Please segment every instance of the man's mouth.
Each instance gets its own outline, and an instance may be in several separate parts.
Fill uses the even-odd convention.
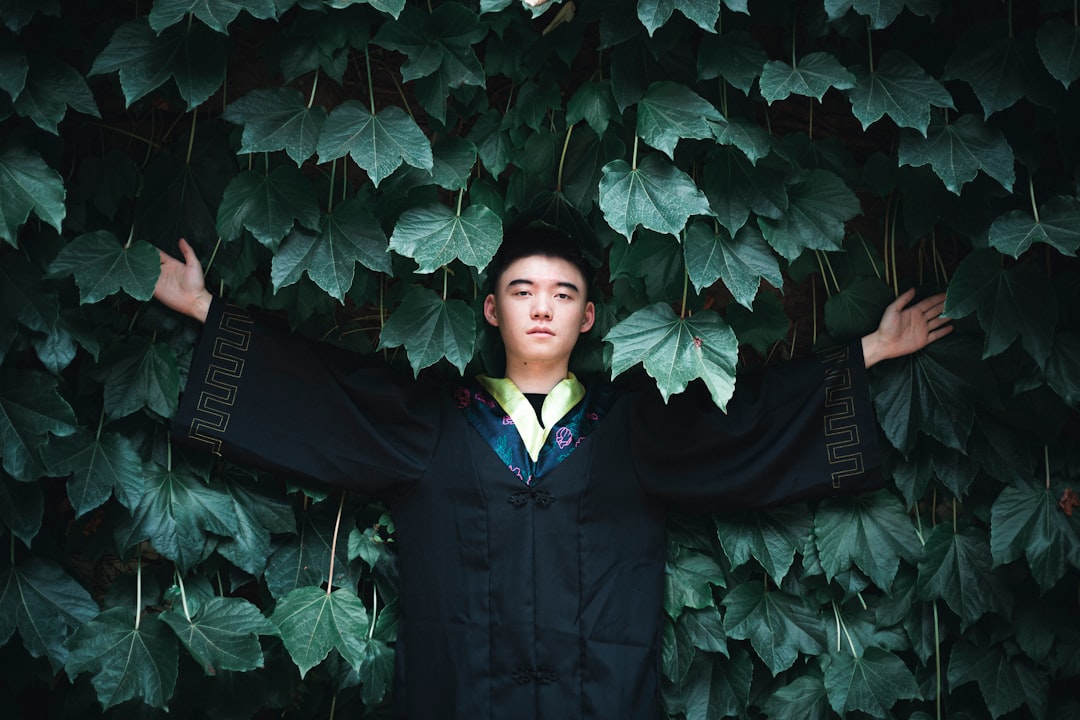
[[[529,329],[527,334],[533,335],[538,334],[553,336],[555,335],[550,329],[543,327],[535,327],[530,329]]]

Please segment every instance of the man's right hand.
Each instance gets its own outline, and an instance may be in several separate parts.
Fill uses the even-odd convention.
[[[201,322],[205,322],[213,297],[205,287],[204,273],[202,267],[189,243],[181,237],[178,244],[184,262],[179,261],[160,249],[161,271],[154,290],[154,297],[163,304],[173,310],[193,318]]]

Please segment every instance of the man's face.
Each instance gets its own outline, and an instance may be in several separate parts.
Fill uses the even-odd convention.
[[[585,279],[574,264],[564,259],[541,256],[528,256],[517,260],[509,265],[498,280],[498,285],[485,300],[484,313],[488,322],[499,329],[506,351],[508,364],[526,362],[567,362],[580,333],[591,329],[595,318],[594,304],[587,301]]]

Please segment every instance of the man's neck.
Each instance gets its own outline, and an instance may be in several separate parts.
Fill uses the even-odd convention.
[[[568,365],[564,363],[556,364],[550,364],[542,362],[530,361],[513,362],[508,359],[506,375],[522,393],[547,394],[557,385],[569,376]]]

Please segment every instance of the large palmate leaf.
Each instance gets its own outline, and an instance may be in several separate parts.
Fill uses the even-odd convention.
[[[96,58],[90,71],[90,75],[118,72],[127,105],[131,105],[165,83],[172,78],[189,109],[199,106],[220,88],[224,82],[226,61],[226,39],[200,23],[186,23],[175,25],[157,35],[146,19],[142,18],[125,23],[116,29],[106,47]]]
[[[674,159],[674,149],[681,138],[702,139],[712,137],[712,128],[709,122],[721,122],[725,119],[710,103],[684,85],[668,81],[664,81],[651,84],[637,106],[637,133],[640,138],[653,147],[665,153],[669,158]]]
[[[638,225],[662,233],[678,236],[690,216],[711,214],[706,198],[690,177],[655,153],[646,157],[634,168],[622,160],[615,160],[603,167],[599,188],[599,205],[609,226],[630,240]]]
[[[1034,243],[1046,243],[1066,255],[1074,255],[1080,247],[1080,201],[1070,196],[1056,196],[1039,208],[1038,214],[1034,217],[1023,211],[1012,211],[996,219],[990,229],[989,240],[991,246],[1014,257],[1018,257]]]
[[[309,586],[298,588],[279,601],[270,619],[277,626],[289,654],[303,678],[312,667],[322,662],[333,648],[356,670],[364,660],[365,648],[362,639],[369,623],[366,609],[354,591],[348,588],[342,588],[330,593],[320,587]]]
[[[648,31],[650,36],[658,29],[667,23],[674,11],[678,10],[687,18],[706,31],[714,33],[720,10],[720,0],[637,0],[637,16]]]
[[[726,640],[726,633],[719,612],[713,607],[699,609],[684,609],[677,620],[666,623],[663,641],[662,658],[666,677],[678,682],[684,679],[698,650],[729,655]]]
[[[774,675],[791,667],[800,653],[819,654],[826,651],[826,635],[821,618],[817,610],[806,605],[803,600],[779,590],[767,590],[762,584],[746,582],[735,587],[727,593],[722,602],[726,610],[724,624],[729,637],[737,639],[749,639],[756,653]]]
[[[62,437],[72,434],[76,428],[76,419],[71,407],[58,393],[55,378],[39,372],[6,372],[0,376],[0,453],[5,471],[17,480],[30,482],[40,477],[43,469],[40,465],[39,451],[51,435]]]
[[[929,0],[824,0],[824,6],[830,20],[835,20],[841,17],[848,11],[853,9],[858,13],[870,18],[870,27],[874,29],[882,29],[891,25],[905,7],[914,5],[913,11],[917,11],[919,3],[926,5]]]
[[[67,641],[70,629],[78,627],[98,614],[98,607],[87,591],[54,562],[41,558],[31,558],[0,573],[0,645],[6,644],[17,629],[27,650],[34,657],[48,657],[55,672],[62,668],[68,656]]]
[[[953,318],[961,318],[975,313],[986,334],[983,354],[985,358],[1002,353],[1019,337],[1024,348],[1040,366],[1045,366],[1050,353],[1057,319],[1057,303],[1052,289],[1041,270],[1032,263],[1022,263],[1006,269],[1001,266],[999,255],[991,250],[980,250],[967,255],[956,270],[947,292],[944,314]]]
[[[860,121],[864,130],[886,114],[899,126],[916,129],[925,136],[930,120],[930,107],[951,108],[955,107],[950,93],[907,55],[899,51],[891,50],[884,54],[872,71],[861,67],[855,71],[856,80],[854,87],[847,93],[852,105],[853,113]]]
[[[840,292],[833,294],[826,300],[824,316],[827,329],[835,337],[859,337],[869,333],[876,329],[884,309],[894,297],[892,291],[886,283],[877,277],[857,276],[841,288]]]
[[[187,617],[182,607],[175,607],[160,614],[161,620],[171,627],[195,660],[208,675],[222,670],[245,671],[263,667],[263,653],[258,637],[262,635],[278,635],[278,629],[255,605],[241,598],[215,597],[199,601],[197,610]]]
[[[1075,372],[1075,368],[1080,366],[1080,336],[1064,330],[1056,335],[1045,370],[1047,384],[1070,406],[1074,408],[1080,407],[1080,379]]]
[[[1012,607],[1012,598],[1001,576],[992,571],[989,538],[981,529],[969,526],[956,531],[949,523],[942,523],[933,528],[924,547],[924,555],[919,565],[918,593],[922,600],[943,599],[961,619],[961,629],[965,628],[988,612],[997,612],[1007,617]]]
[[[681,254],[672,250],[679,246],[674,238],[649,231],[641,231],[632,243],[615,242],[609,255],[610,277],[612,281],[623,279],[634,281],[644,280],[646,292],[642,302],[678,301],[685,286],[687,263]]]
[[[284,150],[298,166],[316,153],[321,132],[327,118],[326,109],[318,105],[310,107],[299,92],[288,88],[270,88],[255,90],[230,104],[222,115],[224,119],[243,126],[240,153],[256,153]]]
[[[681,393],[692,379],[700,378],[705,383],[715,404],[723,410],[734,391],[737,341],[734,333],[718,315],[708,311],[700,312],[689,318],[678,318],[668,304],[659,303],[639,310],[610,330],[603,340],[613,346],[611,367],[613,378],[641,362],[647,373],[654,378],[665,401],[673,394]]]
[[[481,271],[488,264],[502,241],[502,225],[499,217],[485,206],[475,204],[458,213],[442,205],[432,205],[409,209],[400,216],[390,239],[390,248],[417,261],[421,273],[430,273],[456,259]]]
[[[4,474],[0,474],[0,528],[5,528],[13,538],[20,540],[28,548],[32,546],[34,540],[40,533],[44,522],[45,506],[44,494],[40,485],[31,481],[21,482]]]
[[[763,217],[775,219],[781,218],[788,208],[787,182],[786,177],[791,170],[766,161],[754,165],[741,151],[728,147],[712,153],[704,169],[703,184],[710,206],[718,221],[731,233],[735,233],[746,224],[751,212]]]
[[[84,79],[74,67],[62,62],[36,60],[25,80],[25,86],[17,95],[14,106],[17,113],[29,118],[44,130],[57,135],[58,124],[64,119],[69,107],[79,112],[96,117],[100,117],[94,97]]]
[[[1080,569],[1080,538],[1059,504],[1060,493],[1055,494],[1049,488],[1025,484],[1007,486],[994,501],[991,513],[990,550],[996,566],[1025,557],[1033,577],[1045,592],[1064,576],[1068,565]]]
[[[665,575],[665,590],[664,607],[671,620],[678,620],[685,609],[702,609],[715,607],[715,600],[713,596],[713,587],[725,587],[723,571],[712,557],[703,553],[683,548],[675,557],[668,557]]]
[[[179,371],[175,354],[169,346],[162,342],[151,342],[149,337],[134,337],[113,349],[104,364],[104,396],[106,413],[111,418],[124,417],[145,408],[163,417],[172,417],[178,405],[180,385]]]
[[[793,94],[815,98],[819,103],[830,88],[845,90],[855,87],[856,79],[833,55],[823,52],[815,52],[802,57],[795,66],[779,60],[767,62],[762,70],[759,83],[762,94],[769,104],[786,98]]]
[[[969,33],[962,38],[946,65],[943,80],[962,80],[970,85],[983,108],[984,118],[1012,106],[1038,85],[1038,75],[1044,72],[1035,50],[1030,33],[1016,33],[1003,22],[992,22]]]
[[[268,589],[273,597],[279,600],[298,588],[306,586],[319,586],[327,582],[331,563],[331,549],[335,550],[333,566],[334,576],[328,583],[337,586],[355,585],[357,578],[351,577],[346,542],[340,542],[334,545],[335,531],[335,518],[325,510],[324,503],[312,511],[305,512],[297,518],[295,534],[277,547],[266,566],[265,577]]]
[[[830,713],[823,675],[820,669],[815,665],[810,665],[800,674],[796,675],[794,669],[785,675],[785,682],[763,700],[762,706],[768,717],[778,718],[783,717],[792,720],[826,720]]]
[[[79,236],[62,248],[59,254],[49,267],[48,276],[54,278],[73,275],[80,290],[81,304],[94,303],[122,290],[137,300],[150,300],[160,271],[159,252],[147,242],[135,241],[125,246],[108,230],[100,230]]]
[[[682,696],[680,704],[687,720],[711,720],[715,718],[739,716],[745,714],[749,701],[753,669],[753,664],[750,654],[741,648],[734,648],[730,658],[721,658],[714,655],[701,653],[695,656],[681,690]]]
[[[431,145],[416,122],[399,107],[389,106],[373,114],[359,101],[346,101],[331,112],[323,127],[318,146],[319,162],[326,162],[348,155],[367,172],[375,187],[403,163],[425,170],[431,170],[433,163]]]
[[[821,563],[827,577],[831,578],[855,565],[879,587],[887,590],[894,580],[901,559],[913,562],[919,558],[921,547],[910,519],[898,499],[884,490],[843,499],[830,499],[823,501],[814,518],[815,540]]]
[[[115,487],[141,482],[142,476],[142,462],[130,439],[126,436],[110,432],[100,433],[96,436],[84,429],[70,436],[51,440],[42,453],[42,457],[51,475],[70,475],[67,484],[67,494],[77,518],[103,504],[111,495]]]
[[[885,717],[898,700],[919,697],[919,691],[913,675],[901,659],[886,650],[871,646],[862,656],[857,657],[850,653],[844,652],[822,656],[824,668],[824,680],[830,704],[834,711],[841,714],[861,710],[875,717]]]
[[[776,219],[760,217],[758,223],[765,238],[772,247],[789,261],[794,261],[805,249],[841,250],[843,246],[844,224],[860,213],[859,200],[839,176],[826,170],[817,169],[811,171],[797,183],[787,188],[788,205],[785,213]]]
[[[226,497],[231,503],[238,521],[229,535],[218,540],[217,552],[242,570],[256,576],[262,573],[272,552],[271,534],[296,533],[296,522],[291,506],[284,502],[253,491],[238,483],[225,483],[222,488]]]
[[[804,506],[792,505],[771,510],[751,513],[741,516],[717,517],[716,524],[719,540],[733,570],[744,564],[752,557],[757,560],[777,585],[783,581],[793,562],[795,553],[801,550],[812,529],[812,519]]]
[[[0,238],[15,247],[18,229],[28,218],[31,212],[54,228],[59,232],[66,213],[64,184],[59,175],[47,165],[41,157],[24,146],[11,145],[0,148]]]
[[[132,608],[120,606],[104,611],[75,631],[68,644],[70,651],[66,664],[67,674],[73,678],[83,672],[89,672],[100,703],[107,709],[134,697],[153,707],[167,708],[167,702],[173,693],[178,671],[178,652],[175,634],[154,614],[146,614],[134,624]]]
[[[486,28],[473,12],[460,3],[446,3],[438,6],[431,12],[426,12],[415,6],[408,6],[401,12],[400,22],[383,24],[372,40],[373,44],[402,53],[407,59],[400,67],[402,78],[406,82],[416,80],[414,86],[424,108],[442,122],[446,116],[446,96],[450,89],[468,85],[482,87],[486,84],[484,69],[471,46],[485,38]]]
[[[748,95],[754,82],[760,75],[763,67],[769,59],[759,42],[749,32],[736,30],[718,36],[710,35],[702,38],[697,59],[697,68],[699,79],[709,80],[719,77]]]
[[[582,84],[567,103],[566,112],[566,122],[571,125],[583,120],[599,135],[603,135],[612,119],[617,119],[621,116],[613,95],[610,80]]]
[[[947,678],[950,685],[955,687],[971,682],[976,682],[982,697],[993,718],[998,718],[1026,703],[1034,717],[1045,717],[1048,693],[1048,680],[1045,671],[1034,667],[1022,657],[1011,657],[999,646],[976,645],[961,639],[955,645],[949,659]]]
[[[705,223],[697,222],[690,225],[684,238],[684,254],[687,271],[695,287],[700,292],[720,278],[738,303],[751,310],[762,279],[779,288],[784,287],[778,259],[769,247],[757,226],[745,225],[732,238],[726,229],[718,225],[711,228]]]
[[[280,165],[267,174],[250,171],[242,172],[234,176],[225,190],[217,215],[217,227],[223,240],[237,240],[245,227],[263,245],[274,251],[296,222],[307,228],[317,229],[320,219],[319,206],[311,184],[295,166]]]
[[[932,122],[925,137],[909,132],[902,132],[898,154],[900,164],[916,167],[928,164],[951,192],[959,195],[962,187],[973,179],[981,171],[998,181],[1007,190],[1011,191],[1015,176],[1013,151],[1001,131],[989,128],[976,115],[963,115],[950,122]]]
[[[259,19],[274,18],[277,13],[277,0],[157,0],[151,8],[149,16],[150,25],[158,33],[171,26],[180,22],[190,15],[195,17],[217,32],[228,34],[228,25],[235,21],[242,9]]]
[[[39,333],[50,334],[54,333],[60,323],[60,305],[58,295],[43,282],[40,270],[30,264],[24,255],[17,253],[5,253],[0,256],[0,326],[9,323],[19,323],[31,330]]]
[[[1039,29],[1036,38],[1036,45],[1039,55],[1050,74],[1067,88],[1080,76],[1080,26],[1067,22],[1061,18],[1048,18]]]
[[[473,355],[477,337],[475,314],[467,304],[459,300],[444,300],[433,291],[426,288],[415,287],[406,294],[398,308],[387,321],[380,336],[379,349],[405,346],[414,374],[418,374],[420,370],[437,362],[444,357],[462,373]]]

